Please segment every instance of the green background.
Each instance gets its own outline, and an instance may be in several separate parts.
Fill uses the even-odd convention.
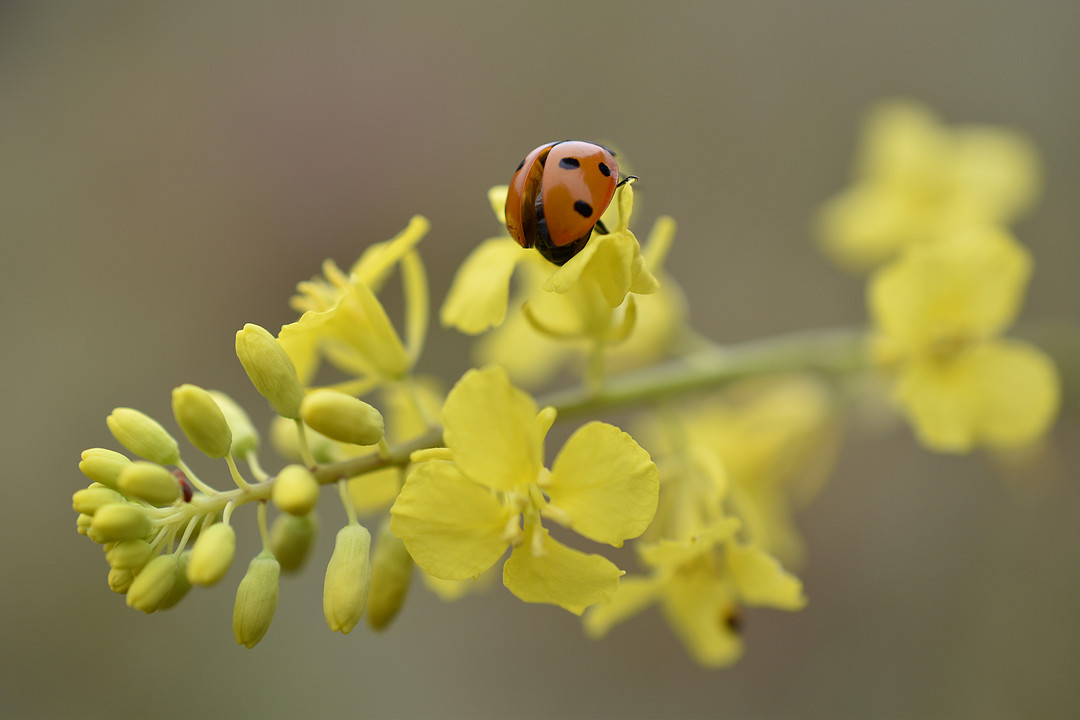
[[[167,420],[170,388],[185,381],[226,390],[252,408],[263,408],[233,355],[233,333],[248,321],[274,328],[294,318],[286,303],[296,281],[315,275],[326,256],[347,265],[369,243],[389,238],[420,212],[434,225],[422,248],[438,302],[459,262],[478,241],[500,233],[486,201],[487,187],[505,182],[524,153],[544,141],[576,137],[614,144],[637,176],[636,226],[641,234],[660,213],[680,222],[669,268],[687,289],[695,326],[721,343],[864,319],[862,282],[833,269],[814,249],[810,227],[817,206],[847,183],[860,114],[879,98],[898,95],[925,101],[951,122],[1001,123],[1025,130],[1044,154],[1046,189],[1041,203],[1017,228],[1038,263],[1024,317],[1078,319],[1080,156],[1080,4],[1061,2],[578,2],[514,3],[5,3],[0,9],[0,292],[3,302],[3,451],[0,715],[7,717],[979,717],[1074,717],[1080,714],[1080,455],[1075,415],[1059,424],[1049,471],[1027,478],[999,473],[990,457],[937,457],[919,450],[905,427],[853,432],[828,487],[801,519],[809,547],[806,611],[748,613],[746,657],[729,671],[696,668],[654,611],[620,627],[603,643],[585,640],[576,619],[558,608],[523,605],[500,588],[455,604],[442,603],[418,586],[398,622],[386,634],[331,635],[321,615],[321,575],[341,513],[327,495],[319,548],[305,575],[285,580],[271,633],[254,652],[236,646],[229,628],[234,588],[257,543],[249,512],[243,511],[237,564],[219,589],[192,592],[175,610],[145,618],[108,591],[101,549],[76,534],[70,494],[86,483],[75,467],[82,448],[114,445],[103,420],[113,406],[130,405]],[[435,327],[421,368],[451,383],[469,364],[466,341]]]

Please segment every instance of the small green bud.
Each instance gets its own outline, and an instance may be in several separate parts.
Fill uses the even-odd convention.
[[[134,575],[132,570],[112,568],[108,575],[108,584],[111,590],[118,594],[123,594],[127,593],[134,580]]]
[[[79,467],[80,471],[91,480],[113,488],[117,488],[117,481],[119,474],[123,468],[130,464],[130,459],[118,452],[102,448],[91,448],[82,452]]]
[[[179,557],[175,571],[175,579],[172,588],[163,600],[157,610],[166,610],[178,604],[186,595],[190,590],[192,586],[187,577],[186,570],[189,564],[191,555],[191,551],[185,551]]]
[[[300,447],[298,427],[295,422],[282,417],[275,417],[271,423],[270,430],[271,443],[276,452],[287,460],[298,462],[303,462],[303,456]],[[337,455],[337,444],[328,438],[310,428],[305,431],[306,441],[316,463],[325,463],[340,459]]]
[[[193,546],[190,562],[187,566],[187,578],[193,585],[210,586],[219,582],[229,569],[235,556],[236,534],[232,526],[221,523],[216,523],[203,531]]]
[[[143,567],[150,559],[152,552],[150,544],[145,539],[129,539],[112,543],[106,550],[106,558],[112,568],[124,570],[137,570]]]
[[[180,484],[175,476],[160,465],[150,462],[136,461],[121,472],[118,482],[119,490],[130,498],[138,498],[158,507],[170,504],[177,500],[181,494]]]
[[[274,554],[278,559],[283,572],[292,573],[301,569],[309,555],[317,530],[316,522],[312,516],[300,517],[284,514],[276,517],[271,527],[270,538],[270,545]]]
[[[151,561],[135,576],[126,596],[126,602],[128,606],[149,614],[155,612],[161,605],[172,589],[176,581],[178,561],[176,554],[159,555]]]
[[[130,408],[115,408],[106,420],[109,430],[120,443],[131,452],[153,462],[163,465],[175,464],[179,458],[179,449],[176,440],[158,423],[147,415]]]
[[[233,622],[234,636],[239,644],[252,648],[263,638],[271,624],[278,600],[279,587],[280,565],[271,552],[264,550],[250,562],[249,567],[238,588],[234,607]]]
[[[125,502],[125,498],[118,492],[103,485],[95,485],[76,491],[72,497],[72,506],[75,511],[83,514],[92,515],[101,507],[108,504]]]
[[[145,538],[150,534],[152,527],[151,521],[144,509],[132,503],[117,503],[101,506],[94,515],[88,533],[89,537],[96,542],[101,543],[131,539]]]
[[[279,415],[293,419],[300,418],[300,405],[304,392],[291,359],[274,336],[262,327],[248,323],[236,335],[236,353],[255,388],[268,400]]]
[[[323,602],[325,618],[331,630],[348,634],[360,619],[366,604],[371,578],[370,544],[371,540],[370,533],[360,524],[349,524],[342,528],[336,536],[335,548],[326,571]]]
[[[384,420],[381,414],[376,408],[352,396],[331,389],[320,389],[309,393],[303,400],[300,407],[304,422],[313,429],[329,438],[343,442],[358,445],[372,445],[379,442],[384,433]]]
[[[379,529],[372,560],[371,588],[367,604],[367,621],[369,626],[376,630],[383,630],[389,625],[403,605],[410,585],[414,563],[402,540],[390,531],[388,522],[384,522]]]
[[[211,390],[209,392],[221,410],[226,420],[232,435],[231,453],[236,457],[241,458],[258,448],[259,442],[259,434],[244,409],[225,393],[219,391]]]
[[[202,388],[191,384],[183,384],[172,391],[172,406],[175,419],[190,442],[199,450],[211,458],[222,458],[229,453],[232,443],[231,429],[221,408],[209,392]]]
[[[289,465],[282,469],[278,474],[272,490],[272,500],[279,509],[294,516],[305,516],[314,508],[318,501],[320,488],[318,482],[308,469],[300,465]]]
[[[84,513],[80,513],[77,518],[77,533],[81,535],[87,535],[93,521],[93,517]]]

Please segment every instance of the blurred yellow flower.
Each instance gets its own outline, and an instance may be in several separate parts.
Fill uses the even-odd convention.
[[[916,247],[872,276],[868,290],[870,311],[878,333],[874,349],[877,361],[896,372],[895,395],[924,445],[943,452],[966,452],[978,445],[1006,448],[1030,444],[1046,432],[1055,417],[1060,401],[1060,380],[1050,357],[1028,342],[998,337],[1018,315],[1031,271],[1030,255],[1007,232],[991,227],[970,228],[941,243]]]
[[[840,265],[856,271],[865,271],[895,256],[908,246],[940,240],[971,224],[1008,224],[1030,207],[1039,190],[1039,160],[1035,149],[1025,137],[1008,129],[985,126],[946,127],[927,109],[913,102],[894,100],[877,105],[866,119],[853,185],[829,201],[818,218],[818,233],[828,254]]]
[[[560,451],[550,471],[543,466],[544,438],[555,416],[551,408],[538,413],[533,398],[512,386],[503,369],[491,367],[467,372],[450,392],[443,408],[444,436],[450,459],[432,458],[415,465],[392,509],[391,531],[401,538],[418,565],[433,576],[447,580],[473,579],[493,565],[510,545],[514,548],[502,571],[505,586],[524,601],[553,603],[579,614],[588,606],[609,599],[622,572],[606,559],[569,548],[549,537],[540,518],[550,519],[590,539],[616,546],[644,531],[656,511],[658,472],[645,451],[628,435],[610,425],[593,421],[575,432]]]

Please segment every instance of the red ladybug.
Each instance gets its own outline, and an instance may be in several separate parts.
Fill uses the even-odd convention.
[[[524,248],[536,247],[544,258],[561,266],[585,247],[595,226],[601,234],[607,232],[600,220],[620,184],[618,166],[612,151],[600,145],[581,141],[561,141],[541,145],[529,153],[517,168],[508,190],[505,210],[506,226],[512,237]]]

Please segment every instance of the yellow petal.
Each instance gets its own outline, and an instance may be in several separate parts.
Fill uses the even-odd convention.
[[[507,543],[503,536],[511,512],[485,489],[464,477],[451,462],[429,461],[412,470],[391,510],[391,531],[403,541],[417,564],[432,575],[446,580],[461,580],[475,577],[493,565],[505,551]]]
[[[611,425],[599,422],[590,422],[580,428],[571,436],[558,455],[553,466],[549,484],[544,489],[553,504],[569,515],[571,528],[587,538],[619,547],[625,539],[637,537],[648,527],[656,511],[659,488],[659,473],[648,453],[638,445],[630,435]]]
[[[461,471],[472,480],[497,490],[508,490],[537,479],[543,460],[543,440],[535,421],[537,411],[536,404],[530,396],[512,386],[505,371],[496,365],[480,370],[470,370],[461,378],[448,395],[443,409],[444,439]]]
[[[500,224],[505,225],[505,212],[506,198],[508,191],[508,185],[499,185],[489,188],[488,197],[492,210]]]
[[[1004,230],[986,227],[969,229],[944,242],[911,248],[903,257],[874,274],[868,288],[871,313],[879,330],[910,349],[930,351],[937,342],[968,338],[987,338],[999,333],[1012,322],[1020,308],[1031,270],[1029,253]]]
[[[546,529],[534,526],[528,529],[526,541],[513,550],[503,569],[504,584],[515,596],[526,602],[556,604],[579,616],[588,606],[609,601],[616,591],[622,571],[605,558],[594,554],[586,554],[568,547],[550,538]],[[533,533],[543,533],[541,554],[535,554]]]
[[[630,576],[620,579],[618,588],[610,602],[593,606],[584,614],[583,623],[587,635],[594,639],[602,638],[616,625],[627,620],[641,612],[656,601],[659,589],[658,581],[651,577]]]
[[[407,227],[389,241],[378,243],[368,247],[350,270],[350,275],[356,275],[360,281],[376,292],[380,290],[396,264],[419,243],[429,230],[430,224],[424,216],[416,215],[411,218]]]
[[[674,574],[665,585],[661,607],[666,618],[687,649],[697,662],[706,667],[725,667],[736,661],[742,654],[743,644],[735,625],[737,615],[735,606],[729,590],[720,579],[703,565],[688,572]]]
[[[440,320],[444,326],[453,327],[464,333],[474,335],[501,324],[505,319],[509,294],[510,279],[517,264],[526,257],[526,252],[509,237],[500,237],[487,240],[475,249],[461,265],[441,310]]]
[[[365,515],[383,509],[395,499],[401,486],[401,469],[394,467],[388,467],[352,478],[348,482],[348,490],[351,501],[357,513],[361,515]]]
[[[727,543],[726,554],[731,573],[739,590],[741,600],[747,605],[766,606],[788,610],[798,610],[803,608],[806,602],[801,581],[797,577],[783,569],[778,560],[756,546]]]
[[[1060,401],[1060,380],[1052,361],[1038,348],[1016,340],[1001,340],[982,344],[954,358],[943,360],[926,359],[910,363],[902,372],[897,389],[897,397],[906,409],[921,441],[932,449],[947,452],[965,452],[980,444],[1004,448],[1019,446],[1035,441],[1046,432],[1056,415]]]
[[[691,563],[696,559],[712,550],[714,547],[731,539],[742,525],[739,519],[731,517],[719,521],[707,528],[699,534],[685,541],[662,539],[655,543],[639,544],[637,548],[643,563],[653,568],[678,567]]]

